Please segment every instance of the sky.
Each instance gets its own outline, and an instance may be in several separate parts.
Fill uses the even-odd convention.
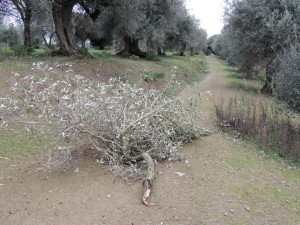
[[[186,4],[188,11],[189,9],[190,14],[194,15],[197,19],[200,19],[200,26],[206,30],[208,34],[208,38],[209,37],[215,34],[219,34],[220,33],[223,26],[222,18],[223,14],[224,0],[186,0]]]

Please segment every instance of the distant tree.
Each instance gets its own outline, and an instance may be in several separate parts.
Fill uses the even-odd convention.
[[[199,53],[201,51],[203,51],[207,44],[207,34],[205,30],[197,26],[197,27],[194,28],[193,32],[191,32],[190,37],[188,42],[189,44],[190,49],[190,53],[192,56]]]
[[[300,44],[298,43],[294,45],[287,49],[279,56],[280,65],[280,69],[277,71],[275,80],[276,82],[276,86],[275,93],[277,97],[281,100],[285,101],[291,108],[300,112],[300,69],[299,64],[300,66]]]
[[[227,13],[225,19],[226,23],[225,30],[224,43],[229,47],[228,50],[232,50],[231,54],[231,58],[239,67],[241,72],[250,73],[253,68],[258,65],[262,66],[266,68],[266,82],[261,92],[268,93],[273,93],[273,78],[277,69],[278,63],[276,62],[277,56],[281,52],[292,43],[296,42],[298,40],[300,24],[300,20],[299,16],[300,12],[300,2],[291,0],[276,0],[272,1],[264,0],[243,0],[241,1],[231,1],[228,5]]]
[[[54,23],[52,15],[51,5],[50,2],[45,2],[42,4],[37,1],[41,0],[35,0],[37,5],[33,7],[33,13],[31,21],[31,33],[33,44],[41,43],[44,43],[47,47],[51,48],[55,34],[55,30]]]
[[[11,23],[8,27],[2,26],[0,29],[0,45],[2,46],[6,46],[11,47],[17,45],[21,43],[21,37],[20,37],[18,29],[12,24]]]

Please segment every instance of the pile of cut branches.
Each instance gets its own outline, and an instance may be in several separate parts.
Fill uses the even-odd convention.
[[[1,112],[4,121],[2,125],[13,123],[24,123],[29,130],[33,130],[37,133],[52,138],[49,157],[52,164],[63,163],[63,165],[71,165],[73,152],[83,148],[96,152],[99,162],[109,164],[112,171],[126,179],[137,179],[141,177],[142,171],[139,161],[146,161],[147,169],[146,179],[144,181],[144,191],[143,202],[147,205],[154,177],[154,166],[157,161],[166,160],[175,160],[178,156],[178,149],[184,143],[199,137],[203,131],[193,123],[199,109],[193,100],[183,102],[178,99],[168,97],[156,90],[145,90],[135,85],[112,78],[106,83],[97,83],[75,74],[70,70],[62,75],[47,65],[35,64],[34,68],[44,71],[43,76],[36,77],[32,76],[23,77],[17,74],[14,79],[13,85],[14,97],[0,98]]]

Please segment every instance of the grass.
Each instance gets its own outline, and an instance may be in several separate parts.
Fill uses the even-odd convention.
[[[255,99],[243,97],[235,97],[230,99],[225,103],[223,102],[216,106],[216,112],[218,120],[221,126],[228,130],[232,129],[236,130],[243,139],[251,143],[256,147],[263,150],[268,154],[274,157],[281,157],[296,163],[300,163],[300,126],[295,125],[288,116],[286,116],[276,109],[276,105],[269,103],[258,101]]]
[[[97,59],[101,59],[102,60],[108,57],[109,56],[115,55],[116,53],[117,52],[113,49],[107,50],[105,50],[89,49],[88,52],[89,53],[94,57]]]
[[[258,100],[256,95],[260,93],[261,81],[257,80],[246,80],[238,76],[235,68],[228,65],[222,61],[228,74],[227,76],[230,84],[230,88],[239,92],[239,97],[231,97],[226,103],[222,101],[220,104],[216,105],[216,111],[217,119],[223,131],[233,133],[239,137],[241,137],[250,145],[257,149],[263,150],[268,155],[275,159],[284,159],[293,166],[299,167],[300,163],[300,125],[299,121],[300,115],[288,112],[286,108],[279,104],[270,97],[263,97]]]
[[[186,57],[170,55],[163,58],[162,62],[166,62],[177,66],[179,71],[181,71],[183,75],[182,79],[186,82],[188,83],[192,83],[200,80],[204,78],[204,77],[207,72],[207,67],[203,55],[193,56],[184,56]]]
[[[230,84],[230,88],[234,89],[235,90],[248,92],[254,94],[259,94],[260,90],[260,88],[254,85],[252,85],[248,83],[241,80],[232,80]]]
[[[29,153],[35,153],[40,150],[41,146],[39,141],[38,141],[23,129],[19,127],[20,128],[15,131],[7,131],[1,130],[0,133],[0,157],[17,158],[28,154]]]

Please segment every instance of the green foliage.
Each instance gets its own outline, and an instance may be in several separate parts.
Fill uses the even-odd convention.
[[[163,79],[165,77],[165,73],[161,72],[154,72],[145,70],[140,73],[142,74],[140,74],[144,81],[148,82],[152,81],[156,81],[158,79]]]
[[[23,45],[18,45],[11,47],[11,48],[16,56],[24,56],[32,54],[34,52],[34,48],[25,46]]]
[[[133,71],[129,70],[124,71],[126,72],[118,73],[116,76],[118,79],[119,80],[122,82],[127,82],[128,81],[128,77],[131,73]]]
[[[284,101],[293,109],[300,112],[300,70],[299,66],[300,62],[300,45],[296,46],[292,46],[292,48],[284,53],[280,58],[281,64],[280,70],[277,72],[276,81],[275,79],[276,85],[276,95],[279,99]]]
[[[12,24],[10,24],[8,28],[2,27],[0,29],[0,45],[4,46],[11,47],[15,45],[17,45],[21,43],[21,38],[19,32],[16,27]]]

